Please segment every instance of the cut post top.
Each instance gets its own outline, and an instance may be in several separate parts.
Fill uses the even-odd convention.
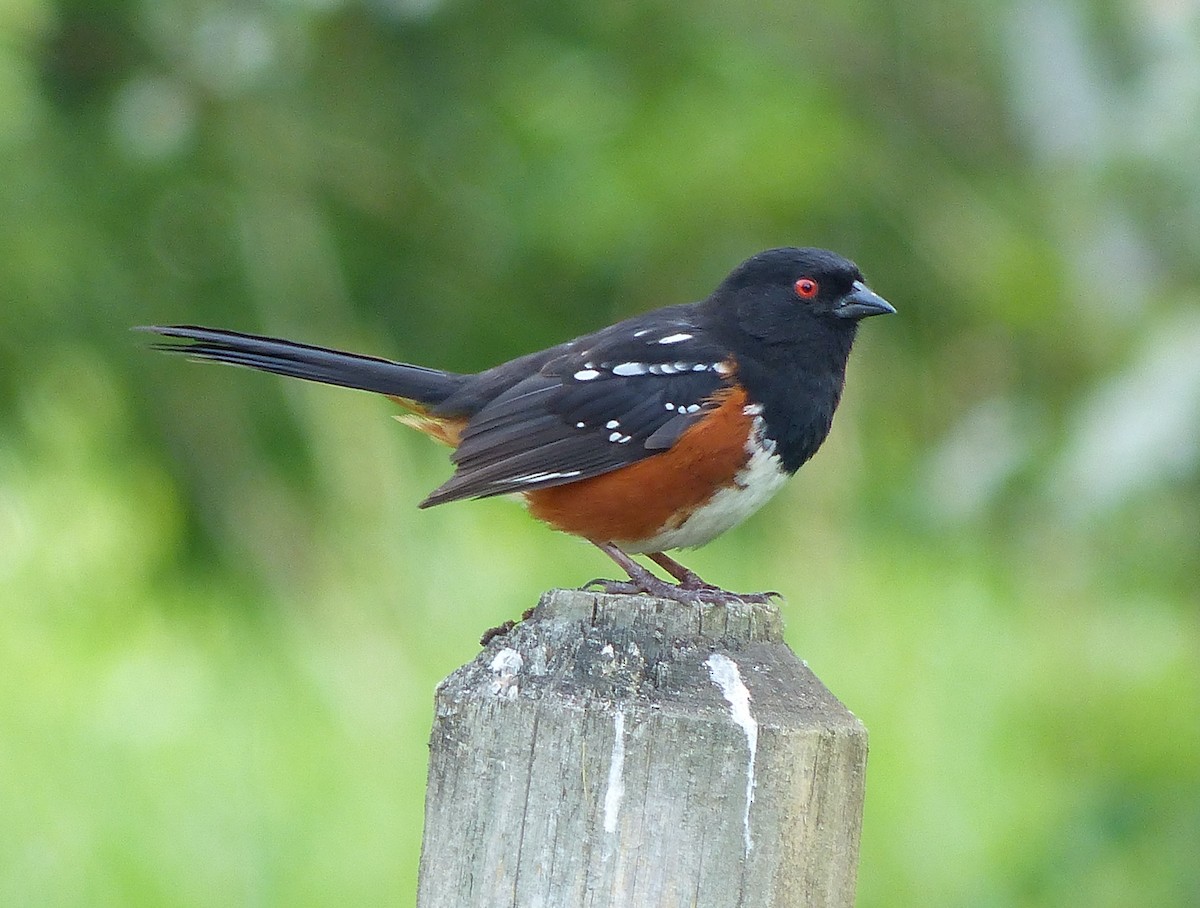
[[[783,640],[783,623],[779,608],[775,604],[749,603],[733,600],[721,603],[690,604],[644,596],[618,595],[574,589],[554,589],[544,593],[532,616],[534,620],[557,622],[581,622],[609,630],[621,630],[637,634],[649,633],[671,639],[719,642],[728,646],[754,642],[777,643]]]

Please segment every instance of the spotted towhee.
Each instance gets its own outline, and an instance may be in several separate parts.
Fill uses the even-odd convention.
[[[455,473],[420,504],[425,507],[460,499],[519,493],[533,515],[555,528],[590,540],[626,571],[630,581],[597,581],[610,591],[645,592],[682,601],[713,600],[727,595],[666,555],[664,550],[700,546],[753,514],[815,452],[827,436],[843,387],[845,369],[859,320],[896,310],[866,286],[856,265],[832,252],[811,248],[785,248],[766,251],[743,262],[703,302],[665,307],[475,374],[459,374],[276,339],[193,326],[150,327],[145,330],[193,343],[157,345],[160,349],[304,379],[385,394],[409,411],[401,421],[454,448]],[[630,558],[643,552],[680,582],[669,584]]]

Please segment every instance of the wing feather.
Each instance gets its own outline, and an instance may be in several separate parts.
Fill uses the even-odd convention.
[[[466,426],[452,458],[456,473],[422,503],[423,507],[465,498],[477,498],[554,486],[599,475],[667,450],[711,406],[714,395],[732,381],[729,353],[715,345],[694,338],[662,344],[660,339],[686,333],[687,323],[650,324],[640,337],[631,336],[637,322],[621,324],[584,340],[541,366],[540,370],[515,383],[479,409]]]

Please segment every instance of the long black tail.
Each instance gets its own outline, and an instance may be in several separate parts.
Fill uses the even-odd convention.
[[[195,326],[180,325],[176,326],[145,326],[137,329],[172,338],[177,338],[193,342],[185,344],[161,343],[153,345],[155,349],[199,359],[227,363],[316,382],[376,392],[434,406],[444,401],[467,381],[471,376],[448,372],[274,338]]]

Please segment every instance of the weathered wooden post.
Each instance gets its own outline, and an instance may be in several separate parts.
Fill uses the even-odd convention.
[[[867,748],[865,728],[782,643],[782,623],[775,605],[726,604],[692,607],[650,598],[557,589],[546,594],[530,619],[488,643],[481,655],[439,685],[432,737],[418,908],[608,908],[853,906]]]

